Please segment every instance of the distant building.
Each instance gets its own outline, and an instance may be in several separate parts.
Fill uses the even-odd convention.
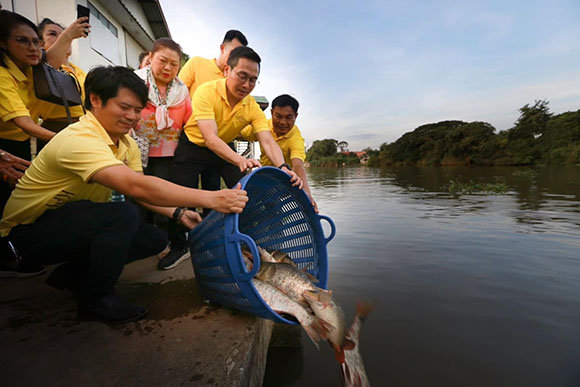
[[[90,8],[90,16],[91,32],[88,38],[77,39],[73,42],[72,49],[71,61],[87,72],[95,65],[117,65],[126,66],[137,69],[139,65],[138,57],[141,52],[150,50],[155,40],[161,37],[171,37],[159,0],[28,0],[0,0],[3,9],[14,11],[25,16],[37,24],[45,17],[49,18],[58,23],[67,25],[76,20],[77,12],[77,3]]]
[[[369,156],[366,151],[346,151],[344,152],[340,152],[345,155],[349,155],[353,154],[356,155],[362,165],[367,164],[369,159]]]

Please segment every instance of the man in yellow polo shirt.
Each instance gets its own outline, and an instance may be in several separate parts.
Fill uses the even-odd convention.
[[[144,308],[124,301],[117,297],[114,291],[115,284],[126,263],[153,255],[163,250],[168,242],[165,232],[151,225],[141,223],[138,208],[130,202],[110,202],[112,189],[133,198],[146,208],[172,218],[186,228],[193,228],[201,219],[198,214],[183,207],[209,207],[222,212],[241,212],[247,201],[247,194],[239,188],[212,192],[182,187],[153,176],[143,175],[137,144],[127,134],[141,118],[140,113],[148,101],[148,89],[141,79],[129,69],[122,67],[97,67],[90,71],[85,82],[87,115],[55,136],[32,163],[18,183],[7,204],[0,225],[0,236],[6,238],[16,261],[42,265],[66,262],[56,268],[46,281],[53,287],[71,290],[79,295],[79,313],[84,316],[111,322],[124,322],[139,319],[148,311]]]
[[[304,165],[306,157],[304,140],[299,129],[295,124],[298,113],[299,102],[290,95],[284,94],[277,97],[272,101],[271,110],[272,117],[268,122],[270,131],[274,139],[280,148],[283,154],[285,162],[291,166],[293,171],[302,179],[303,184],[303,188],[310,198],[314,207],[316,212],[318,212],[317,204],[313,198],[307,181],[307,177]],[[249,141],[256,141],[256,137],[252,134],[253,128],[248,125],[241,133],[243,137]],[[261,152],[260,163],[264,166],[273,166],[274,164],[267,158],[265,153],[262,148]]]
[[[217,169],[228,187],[233,187],[247,169],[261,166],[257,160],[244,158],[227,145],[236,138],[247,125],[252,124],[254,132],[269,159],[277,166],[289,173],[292,183],[301,187],[302,183],[300,179],[284,161],[282,153],[269,131],[266,117],[255,100],[250,94],[257,82],[261,59],[255,51],[248,47],[240,46],[231,51],[225,71],[226,78],[205,83],[196,90],[192,102],[193,113],[182,132],[175,154],[172,168],[170,172],[170,180],[177,184],[189,187],[195,187],[200,173],[208,169]],[[176,261],[180,260],[187,253],[185,232],[174,225],[169,230],[171,250],[168,256]],[[166,255],[164,264],[170,265]]]
[[[179,77],[189,89],[191,99],[199,86],[204,83],[210,81],[225,78],[224,71],[231,51],[240,46],[247,46],[248,42],[244,34],[237,30],[229,30],[226,33],[222,42],[219,47],[221,53],[217,58],[211,59],[204,58],[197,56],[190,58],[179,72]],[[203,189],[216,190],[220,189],[220,174],[215,170],[211,169],[207,169],[200,174],[201,178],[201,185]],[[169,255],[166,259],[161,261],[159,267],[164,268],[164,262],[169,262],[173,264],[173,259]],[[207,215],[206,210],[203,215]]]

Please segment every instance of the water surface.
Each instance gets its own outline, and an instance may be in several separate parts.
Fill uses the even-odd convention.
[[[310,168],[308,172],[311,186],[322,213],[331,217],[337,225],[337,235],[329,245],[329,286],[351,320],[357,298],[375,300],[376,308],[363,328],[361,346],[368,375],[373,385],[414,386],[580,386],[580,167],[534,169],[524,168],[406,168],[382,170],[362,167],[337,169]],[[329,345],[322,345],[320,353],[304,337],[302,350],[273,350],[270,355],[265,386],[339,386],[338,369]],[[451,179],[484,183],[505,182],[509,190],[502,196],[479,192],[459,196],[450,194],[446,187]]]

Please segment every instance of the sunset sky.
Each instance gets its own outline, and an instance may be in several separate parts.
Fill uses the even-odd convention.
[[[368,147],[378,148],[383,142],[391,142],[420,125],[449,119],[490,122],[498,131],[510,128],[518,117],[520,106],[546,98],[553,113],[580,109],[580,4],[576,1],[336,1],[256,2],[160,0],[172,35],[190,56],[217,57],[224,33],[229,29],[239,29],[247,36],[249,43],[262,57],[260,80],[252,95],[265,95],[270,101],[282,92],[293,95],[301,104],[297,122],[309,147],[315,139],[331,138],[347,141],[352,151]]]

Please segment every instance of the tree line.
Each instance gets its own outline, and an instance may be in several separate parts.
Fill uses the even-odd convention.
[[[383,143],[378,150],[369,148],[365,149],[369,157],[368,166],[431,166],[464,165],[500,166],[513,165],[563,165],[580,164],[580,110],[554,115],[548,108],[549,101],[537,99],[533,105],[527,104],[519,109],[520,115],[512,128],[496,133],[496,129],[489,123],[480,121],[468,122],[452,120],[423,125],[405,134],[393,143]],[[331,138],[314,142],[307,152],[307,160],[311,165],[332,166],[350,165],[359,164],[355,153],[339,152],[339,142]]]

